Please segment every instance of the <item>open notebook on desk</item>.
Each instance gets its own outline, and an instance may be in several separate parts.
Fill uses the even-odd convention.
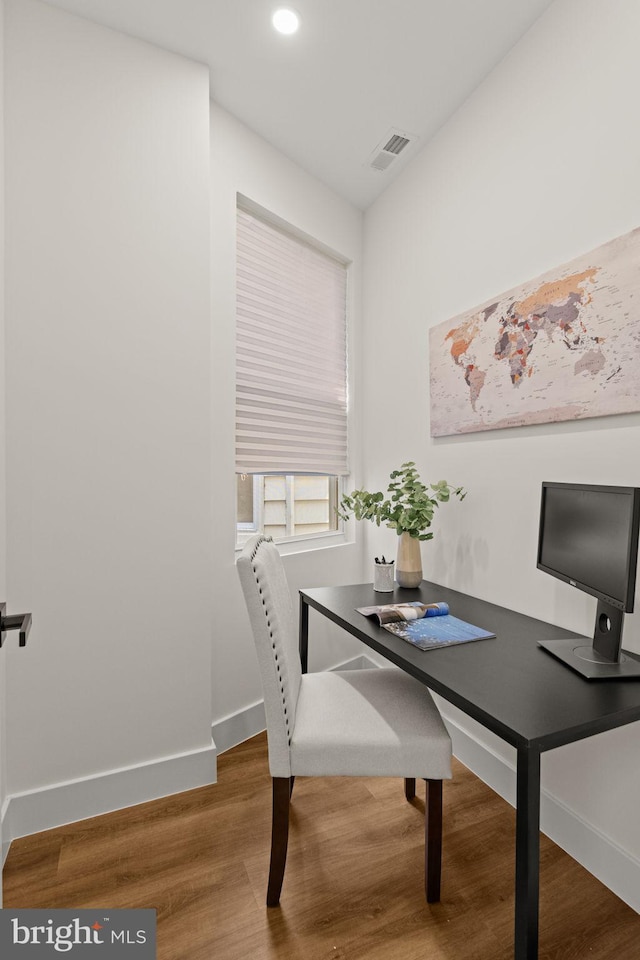
[[[355,608],[365,616],[375,616],[385,630],[403,639],[422,650],[429,650],[477,640],[495,637],[494,633],[461,620],[450,614],[448,604],[441,602],[429,604],[417,602]]]

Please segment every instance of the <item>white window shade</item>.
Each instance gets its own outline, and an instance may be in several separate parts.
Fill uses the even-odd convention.
[[[346,265],[244,210],[238,209],[237,242],[236,417],[236,473],[348,474],[347,441]]]

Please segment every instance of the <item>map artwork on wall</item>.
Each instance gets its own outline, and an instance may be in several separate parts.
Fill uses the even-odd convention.
[[[430,330],[431,436],[437,436],[640,411],[640,227],[575,260]]]

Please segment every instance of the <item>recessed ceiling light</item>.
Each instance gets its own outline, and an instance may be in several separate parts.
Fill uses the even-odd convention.
[[[274,28],[279,32],[285,35],[290,35],[295,33],[299,29],[300,21],[298,14],[293,10],[289,8],[280,8],[273,13],[272,21]]]

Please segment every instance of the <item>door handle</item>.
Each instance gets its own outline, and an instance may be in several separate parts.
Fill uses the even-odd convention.
[[[0,648],[3,644],[5,639],[5,632],[9,630],[19,630],[19,646],[25,646],[32,622],[32,614],[30,613],[6,616],[6,603],[0,603]]]

